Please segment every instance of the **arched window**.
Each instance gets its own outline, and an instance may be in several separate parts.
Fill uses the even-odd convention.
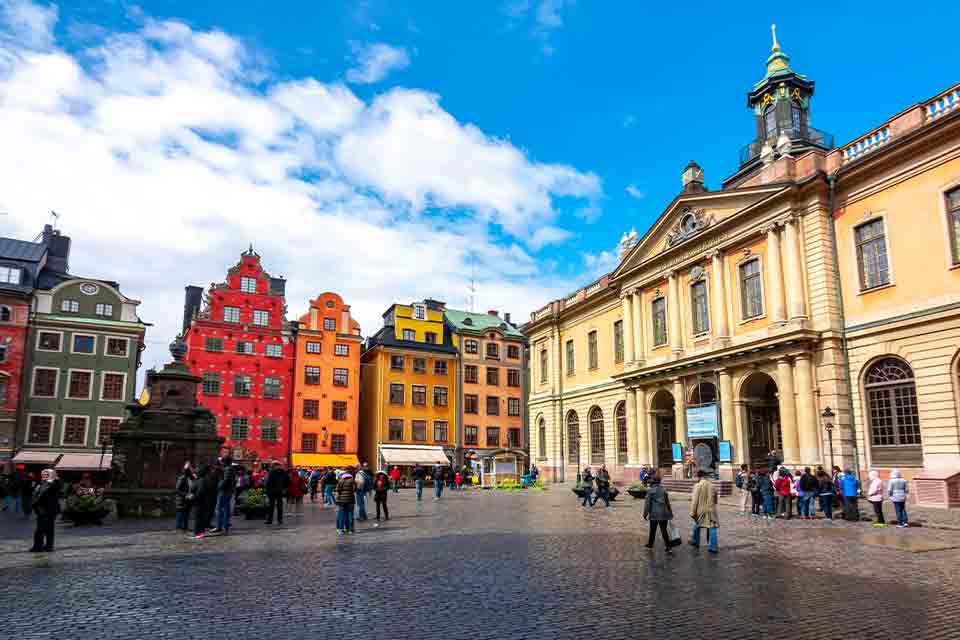
[[[580,439],[578,415],[572,411],[567,414],[568,461],[572,463],[579,463],[579,443]]]
[[[627,433],[626,406],[624,402],[620,402],[615,409],[615,420],[617,439],[617,455],[618,463],[622,465],[627,463],[628,456]]]
[[[591,464],[601,464],[605,462],[604,429],[602,410],[598,407],[594,407],[590,412],[589,416],[590,428]]]
[[[540,418],[538,425],[538,455],[540,459],[546,459],[546,427],[544,418]]]
[[[0,306],[0,322],[10,322],[12,319],[12,312],[9,306]]]
[[[919,452],[921,440],[914,376],[909,364],[898,358],[888,357],[875,362],[867,371],[864,382],[874,461],[880,464],[917,462],[916,456],[900,455],[891,449],[896,447],[901,451],[906,448]]]

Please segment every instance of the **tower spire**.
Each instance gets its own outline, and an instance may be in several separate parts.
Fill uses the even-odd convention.
[[[776,25],[775,23],[771,25],[772,39],[773,42],[772,47],[772,52],[776,52],[780,51],[780,47],[777,40],[776,29]]]

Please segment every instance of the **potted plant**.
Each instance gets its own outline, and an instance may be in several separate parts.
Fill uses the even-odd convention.
[[[92,489],[78,489],[77,493],[68,497],[65,502],[65,508],[63,512],[63,519],[71,521],[77,526],[88,524],[102,524],[102,519],[111,512],[110,502],[104,499],[101,492],[99,494]]]
[[[627,493],[631,495],[635,499],[641,499],[645,498],[647,492],[647,488],[643,483],[637,482],[630,485],[627,489]]]
[[[269,500],[263,488],[253,488],[245,492],[240,496],[237,511],[245,516],[245,520],[260,519],[265,518],[269,509]]]
[[[571,490],[581,499],[584,497],[585,489],[591,487],[591,483],[580,482]],[[610,501],[614,501],[620,492],[618,488],[612,485],[609,487],[609,497]],[[596,492],[594,492],[594,496],[596,496]]]

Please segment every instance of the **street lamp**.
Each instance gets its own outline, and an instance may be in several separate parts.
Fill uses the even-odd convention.
[[[831,474],[834,466],[833,443],[832,438],[832,434],[834,427],[833,419],[835,418],[835,414],[828,405],[824,410],[821,415],[824,425],[824,429],[827,431],[830,453]]]

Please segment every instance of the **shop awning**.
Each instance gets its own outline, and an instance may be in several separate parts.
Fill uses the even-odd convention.
[[[57,452],[33,451],[20,451],[13,459],[13,463],[36,464],[45,464],[52,465],[57,461],[61,454]]]
[[[292,465],[302,467],[326,467],[343,468],[360,465],[357,456],[353,454],[335,454],[313,453],[292,453]]]
[[[393,445],[385,445],[380,447],[380,452],[386,465],[408,466],[417,464],[424,465],[449,465],[450,461],[441,446]]]
[[[106,453],[102,455],[102,463],[100,453],[68,453],[63,455],[55,468],[58,471],[87,471],[110,470],[112,461],[112,453]]]

